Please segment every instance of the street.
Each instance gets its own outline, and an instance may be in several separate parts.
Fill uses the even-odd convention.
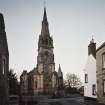
[[[84,100],[84,98],[80,96],[75,96],[77,97],[72,96],[74,97],[64,98],[60,98],[50,99],[43,97],[45,98],[39,98],[39,99],[36,103],[32,104],[34,103],[26,103],[20,105],[102,105],[104,104],[100,104],[94,101],[88,101]],[[12,103],[12,101],[10,105],[18,105],[18,103]]]
[[[41,101],[36,105],[100,105],[102,104],[98,104],[94,102],[90,101],[84,101],[84,98],[82,97],[76,97],[72,98],[64,98],[54,99],[50,99]]]

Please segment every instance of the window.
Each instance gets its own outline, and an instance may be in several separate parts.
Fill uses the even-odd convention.
[[[103,80],[103,92],[105,95],[105,80]]]
[[[3,59],[2,62],[2,72],[4,75],[5,71],[5,65],[6,67],[5,63],[5,59]]]
[[[37,81],[35,81],[35,88],[37,88]]]
[[[103,53],[102,56],[102,68],[105,68],[105,53]]]
[[[48,45],[48,39],[46,39],[45,44]]]
[[[94,83],[92,86],[92,95],[96,95],[96,85]]]
[[[88,83],[88,74],[85,74],[85,83]]]

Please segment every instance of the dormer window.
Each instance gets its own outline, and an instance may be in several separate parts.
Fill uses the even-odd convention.
[[[103,53],[102,56],[102,68],[105,68],[105,53]]]

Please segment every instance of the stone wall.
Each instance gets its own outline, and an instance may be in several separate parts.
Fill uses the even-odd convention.
[[[102,47],[102,48],[97,51],[96,56],[96,66],[97,80],[97,91],[98,101],[101,103],[105,103],[105,96],[103,90],[103,84],[104,86],[103,81],[105,78],[105,70],[102,66],[102,55],[105,51],[105,46]]]

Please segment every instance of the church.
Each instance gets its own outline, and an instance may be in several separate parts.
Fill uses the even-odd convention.
[[[63,89],[63,73],[62,73],[60,65],[59,64],[58,72],[55,71],[55,67],[54,54],[53,50],[54,48],[53,43],[53,39],[50,35],[49,29],[49,25],[47,19],[46,7],[45,9],[44,7],[44,13],[42,23],[41,34],[39,35],[38,48],[37,64],[35,68],[29,72],[28,73],[25,69],[23,72],[20,77],[21,94],[52,94],[57,92],[57,90],[59,90]]]
[[[5,24],[3,14],[0,13],[0,105],[8,105],[9,103],[8,104],[9,97],[8,99],[9,95],[8,92],[9,88],[8,83],[8,78],[9,64],[9,52],[8,47],[7,38],[5,30]]]

